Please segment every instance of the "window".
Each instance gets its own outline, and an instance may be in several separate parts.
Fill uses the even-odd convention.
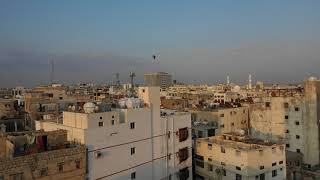
[[[286,130],[286,133],[289,133],[289,130]]]
[[[112,118],[114,118],[114,115],[112,115]]]
[[[288,119],[288,115],[285,115],[285,119]]]
[[[62,98],[64,97],[59,97],[60,100],[64,99]]]
[[[208,165],[208,171],[213,171],[213,165],[209,164]]]
[[[132,172],[134,173],[131,173],[131,179],[136,179],[136,172]]]
[[[98,123],[99,127],[101,127],[105,124],[102,122],[100,122]]]
[[[272,153],[276,153],[276,147],[272,147]]]
[[[299,125],[299,121],[296,121],[295,124],[298,125]]]
[[[40,170],[40,176],[47,176],[48,174],[48,168],[44,168]]]
[[[241,155],[241,151],[240,150],[236,150],[236,155],[239,156]]]
[[[260,166],[260,170],[264,169],[264,166]]]
[[[299,107],[295,107],[295,111],[299,111]]]
[[[231,123],[231,126],[234,126],[234,123]]]
[[[189,152],[188,147],[184,147],[186,148],[179,149],[178,156],[179,154],[179,161],[180,163],[188,159],[189,155]]]
[[[223,162],[221,162],[221,165],[223,166],[227,165]]]
[[[284,108],[289,108],[289,105],[286,101],[284,104]]]
[[[259,180],[265,180],[265,174],[264,173],[262,174],[259,175]]]
[[[220,117],[224,117],[224,114],[220,114]]]
[[[277,170],[273,170],[272,173],[272,177],[278,176],[277,175]]]
[[[212,150],[212,144],[208,144],[208,149],[211,150]]]
[[[102,119],[102,117],[99,118]]]
[[[130,129],[134,129],[135,127],[135,123],[133,122],[131,123],[130,124]]]
[[[279,164],[283,164],[283,161],[279,161]]]
[[[135,147],[132,147],[131,150],[131,155],[135,154]]]
[[[145,89],[143,89],[142,92],[145,93]]]
[[[179,142],[182,142],[188,139],[188,133],[189,135],[188,127],[183,128],[179,129]]]
[[[225,149],[222,145],[221,148],[221,153],[225,153]]]
[[[299,153],[301,152],[300,149],[296,149],[296,152]]]
[[[224,124],[221,124],[220,127],[223,128],[224,128]]]
[[[212,158],[208,158],[208,161],[212,162]]]
[[[300,166],[300,161],[298,159],[296,162],[295,160],[295,165],[298,166]]]
[[[286,144],[286,147],[289,148],[290,146],[290,144]]]
[[[196,166],[203,168],[204,168],[204,162],[196,160],[195,164],[196,162]]]
[[[198,131],[198,138],[202,138],[203,136],[203,132],[202,131]]]
[[[236,170],[237,170],[241,171],[241,167],[236,166]]]
[[[63,167],[64,163],[58,163],[57,167],[58,165],[58,170],[59,172],[63,172]]]
[[[275,162],[271,164],[273,165],[271,166],[276,166],[277,163]]]
[[[75,161],[76,163],[76,168],[79,169],[80,169],[80,164],[81,166],[80,160]]]
[[[222,169],[222,172],[223,176],[226,176],[226,170],[224,169]]]
[[[266,102],[265,105],[266,107],[270,107],[270,102]]]
[[[242,176],[240,174],[236,174],[236,180],[242,180]]]
[[[112,119],[111,124],[114,125],[115,123],[114,119],[113,121]]]
[[[300,139],[300,136],[298,135],[296,135],[296,139]]]

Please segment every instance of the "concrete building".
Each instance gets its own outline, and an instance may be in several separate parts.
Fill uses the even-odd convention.
[[[170,74],[163,72],[157,72],[155,73],[146,73],[144,76],[144,81],[146,86],[159,86],[161,90],[162,91],[166,91],[172,84],[172,76]]]
[[[270,180],[268,179],[277,180],[282,180],[286,179],[286,166],[285,145],[265,141],[252,138],[248,136],[243,136],[232,134],[222,134],[224,135],[207,138],[198,139],[196,143],[195,167],[196,175],[196,179],[207,180],[211,179],[228,180],[232,179],[241,180]]]
[[[98,111],[93,103],[89,103],[85,104],[85,112],[63,112],[63,122],[59,123],[40,121],[36,121],[36,128],[45,130],[64,129],[68,131],[68,139],[85,144],[88,148],[88,179],[152,179],[192,179],[192,174],[191,169],[192,165],[191,150],[191,118],[189,113],[182,112],[166,111],[160,112],[160,91],[159,87],[140,87],[138,93],[139,99],[129,99],[125,101],[126,105],[119,102],[119,108],[104,112]]]
[[[320,81],[310,77],[304,84],[304,90],[295,91],[294,89],[281,90],[277,89],[270,93],[271,97],[263,97],[260,102],[252,106],[250,110],[250,130],[253,136],[269,140],[287,140],[287,150],[303,154],[303,166],[308,169],[310,169],[319,164],[320,155],[319,142],[320,97]]]
[[[21,180],[25,179],[46,180],[61,180],[65,179],[76,180],[85,179],[86,173],[86,147],[83,145],[79,145],[73,144],[67,141],[67,132],[63,130],[48,132],[38,131],[15,133],[10,133],[0,134],[0,180]]]

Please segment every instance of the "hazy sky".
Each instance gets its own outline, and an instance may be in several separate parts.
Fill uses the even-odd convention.
[[[53,1],[35,0],[22,1],[16,0],[0,0],[0,87],[20,85],[30,86],[49,82],[49,57],[55,57],[55,80],[59,82],[108,82],[114,78],[114,73],[120,72],[121,81],[128,81],[129,71],[135,71],[137,75],[137,81],[141,82],[143,73],[149,71],[166,71],[173,74],[175,79],[186,82],[197,83],[202,82],[215,83],[225,81],[228,74],[232,82],[244,83],[249,73],[253,73],[253,81],[260,80],[271,82],[291,82],[300,81],[309,76],[320,76],[320,0],[269,0],[265,1],[247,0],[236,1],[226,0],[203,0],[199,1],[191,0],[167,0],[156,1],[148,0],[142,1],[100,0],[92,1],[70,0],[66,1],[58,0]],[[160,54],[158,63],[152,63],[152,56],[155,52]]]

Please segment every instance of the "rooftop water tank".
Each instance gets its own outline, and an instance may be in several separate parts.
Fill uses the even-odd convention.
[[[95,109],[96,109],[96,105],[95,104],[91,102],[88,102],[84,104],[83,108],[85,113],[94,113]]]

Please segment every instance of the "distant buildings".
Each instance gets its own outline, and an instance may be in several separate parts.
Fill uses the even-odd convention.
[[[155,73],[146,73],[144,76],[144,81],[146,86],[159,86],[161,90],[162,91],[166,91],[172,84],[172,76],[169,74],[165,72],[157,72]]]
[[[132,98],[121,100],[117,108],[106,111],[101,111],[94,103],[85,103],[83,111],[63,112],[63,122],[59,123],[40,121],[36,121],[36,128],[48,131],[56,129],[64,129],[68,131],[68,139],[76,142],[85,144],[88,148],[88,179],[178,179],[183,180],[192,179],[191,134],[191,120],[190,113],[169,111],[160,111],[160,91],[159,87],[140,87],[138,93],[139,98]]]
[[[271,142],[267,142],[247,136],[231,134],[225,134],[218,136],[198,139],[196,143],[195,167],[196,175],[196,180],[207,180],[211,179],[228,180],[234,179],[235,180],[270,180],[268,179],[282,180],[286,179],[286,166],[285,145]]]
[[[38,131],[16,133],[0,133],[0,179],[4,180],[43,179],[50,179],[61,180],[65,179],[76,180],[85,179],[86,171],[86,147],[83,145],[73,144],[67,141],[67,131],[62,130],[48,132]]]

